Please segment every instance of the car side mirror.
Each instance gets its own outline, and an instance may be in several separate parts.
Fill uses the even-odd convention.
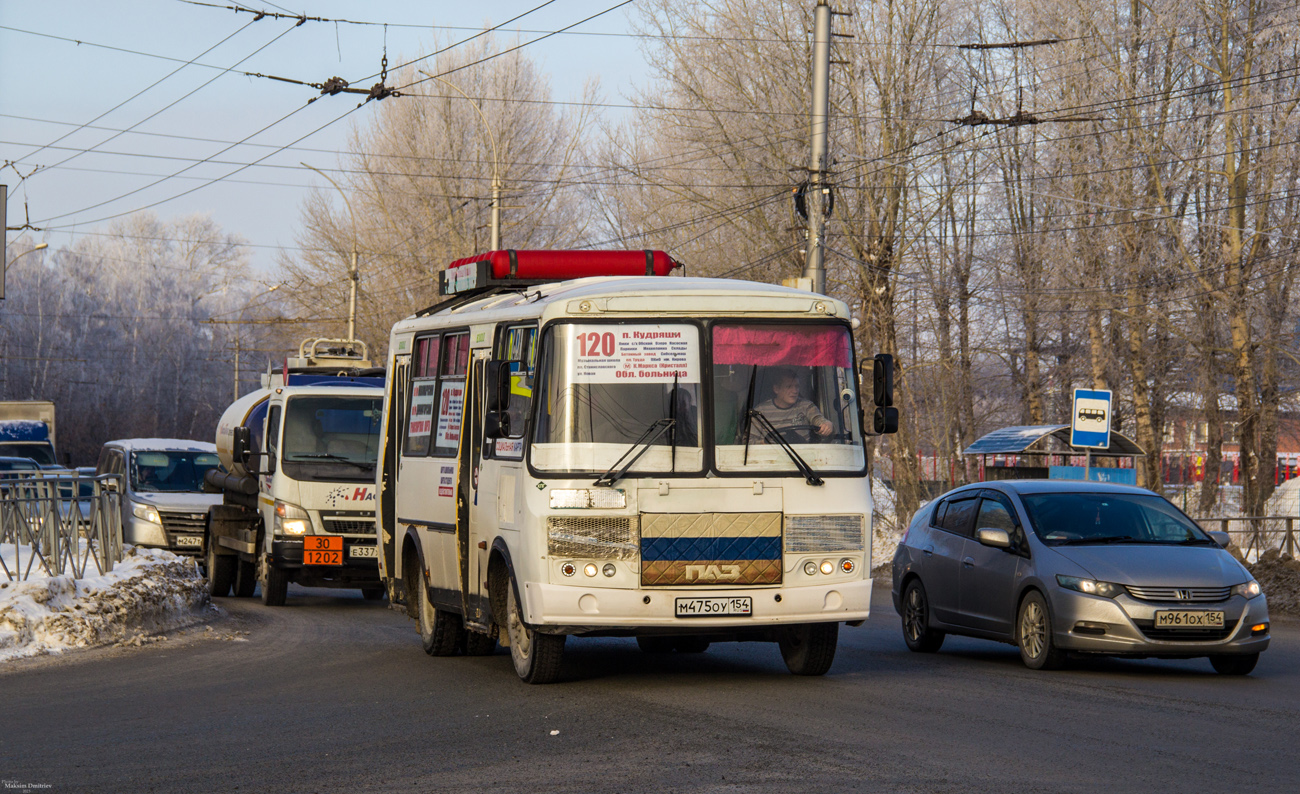
[[[1231,536],[1227,532],[1212,530],[1206,533],[1220,546],[1225,548],[1231,544]]]
[[[1011,540],[1009,535],[1004,529],[986,528],[981,528],[976,531],[976,538],[979,543],[986,546],[1003,549],[1008,549],[1011,545]]]

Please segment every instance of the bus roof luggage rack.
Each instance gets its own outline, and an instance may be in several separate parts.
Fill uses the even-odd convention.
[[[496,288],[515,289],[573,279],[601,276],[665,276],[681,265],[663,251],[531,250],[511,250],[492,251],[453,261],[440,275],[440,294],[446,296],[477,295]]]

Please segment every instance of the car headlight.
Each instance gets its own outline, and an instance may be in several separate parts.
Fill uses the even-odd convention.
[[[1258,582],[1253,579],[1245,583],[1236,585],[1232,589],[1232,594],[1236,595],[1240,595],[1248,599],[1258,596],[1263,592]]]
[[[1062,587],[1084,593],[1103,597],[1112,598],[1124,592],[1123,586],[1108,582],[1102,582],[1084,578],[1059,575],[1055,578]]]
[[[274,532],[278,534],[286,534],[301,535],[306,534],[310,526],[310,519],[306,511],[297,506],[277,500],[275,506]]]
[[[153,506],[140,503],[134,503],[132,509],[132,514],[136,517],[148,522],[157,524],[161,524],[161,520],[157,511]]]

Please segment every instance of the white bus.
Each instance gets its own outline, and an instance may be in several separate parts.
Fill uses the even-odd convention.
[[[664,252],[497,252],[455,262],[443,276],[444,302],[397,323],[391,334],[377,511],[382,573],[394,603],[405,603],[429,655],[490,654],[498,643],[508,647],[518,676],[533,684],[557,679],[567,636],[634,636],[646,652],[699,652],[718,641],[775,641],[792,673],[823,675],[832,664],[840,623],[859,624],[869,615],[871,499],[850,317],[845,303],[804,291],[740,280],[664,277],[676,265]],[[886,381],[872,414],[881,432],[897,426]],[[605,272],[645,274],[562,279]]]

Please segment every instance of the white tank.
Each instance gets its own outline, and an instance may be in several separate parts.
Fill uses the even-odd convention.
[[[227,408],[218,422],[216,433],[215,443],[220,461],[228,473],[239,476],[246,476],[248,473],[243,466],[234,462],[232,453],[233,447],[233,436],[235,428],[246,424],[250,415],[256,407],[267,400],[271,393],[270,389],[258,389],[240,398]],[[254,430],[254,436],[260,435],[261,427]]]

